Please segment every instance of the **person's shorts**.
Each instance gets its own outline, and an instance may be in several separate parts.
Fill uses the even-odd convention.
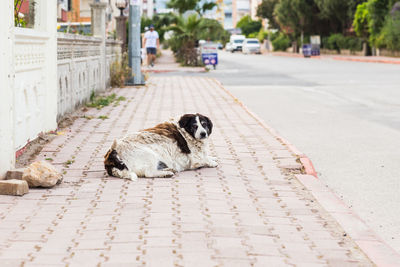
[[[148,47],[146,48],[147,54],[151,54],[156,55],[156,48],[154,47]]]

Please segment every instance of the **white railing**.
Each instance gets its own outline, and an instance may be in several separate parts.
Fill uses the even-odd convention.
[[[58,90],[58,103],[57,118],[59,119],[66,114],[76,109],[76,107],[87,101],[92,93],[105,89],[101,84],[100,71],[102,69],[101,50],[101,38],[96,37],[71,34],[58,33],[57,48],[57,56],[58,74],[57,78]],[[111,40],[107,42],[106,66],[105,70],[106,74],[106,85],[109,86],[110,72],[110,64],[120,56],[121,46],[120,42]]]

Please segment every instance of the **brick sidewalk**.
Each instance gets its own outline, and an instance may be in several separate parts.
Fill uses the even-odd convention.
[[[176,62],[172,52],[171,50],[163,50],[161,51],[162,55],[161,57],[156,59],[155,66],[153,67],[148,67],[147,64],[143,64],[142,69],[142,71],[152,73],[156,73],[177,72],[186,72],[197,73],[206,72],[205,68],[203,67],[181,67],[179,63]]]
[[[1,266],[152,266],[328,266],[372,266],[370,261],[337,223],[298,181],[293,173],[299,172],[300,166],[285,146],[264,128],[212,79],[188,77],[152,77],[146,87],[117,89],[113,92],[128,99],[115,106],[109,106],[100,110],[91,109],[86,113],[95,119],[80,118],[61,135],[45,146],[38,159],[51,158],[54,165],[64,173],[64,182],[52,189],[35,189],[23,197],[0,196],[0,256]],[[210,116],[215,126],[210,142],[211,153],[218,157],[219,167],[179,173],[174,178],[140,179],[135,182],[107,177],[103,165],[103,157],[113,140],[129,132],[152,126],[173,116],[199,111]],[[109,117],[105,120],[97,119],[100,115]]]

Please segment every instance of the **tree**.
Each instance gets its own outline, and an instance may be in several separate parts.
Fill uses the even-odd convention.
[[[176,57],[178,61],[185,65],[193,66],[197,66],[200,64],[199,60],[199,56],[196,47],[198,41],[206,35],[211,38],[212,37],[216,38],[219,35],[224,32],[222,25],[216,21],[211,19],[207,19],[203,18],[196,14],[192,14],[186,18],[180,15],[177,19],[177,23],[166,28],[170,30],[174,33],[172,37],[169,41],[170,46]]]
[[[212,2],[203,2],[199,0],[171,0],[167,3],[167,7],[175,9],[181,14],[185,13],[187,11],[194,10],[200,14],[200,15],[204,14],[207,10],[212,10],[216,5],[216,3]]]
[[[148,27],[152,24],[154,25],[159,35],[160,41],[161,43],[164,39],[164,34],[167,26],[176,23],[177,19],[176,15],[172,13],[168,13],[164,14],[155,14],[151,19],[147,17],[143,16],[141,18],[141,32],[144,32],[144,27]]]
[[[385,18],[388,14],[389,10],[389,5],[390,1],[388,0],[369,0],[367,6],[368,6],[369,18],[369,31],[371,38],[371,42],[373,43],[376,39],[380,32],[385,22]]]
[[[364,39],[364,40],[368,40],[369,32],[368,24],[369,24],[370,17],[368,9],[368,4],[369,3],[365,2],[363,3],[358,5],[356,9],[356,11],[354,17],[353,25],[356,35]]]
[[[400,2],[396,2],[391,9],[389,15],[387,16],[383,27],[376,41],[376,45],[381,48],[385,48],[394,51],[400,51]]]
[[[319,12],[318,8],[313,0],[280,0],[278,4],[275,6],[275,10],[276,18],[282,29],[284,29],[287,33],[291,33],[295,37],[301,34],[305,33],[314,34],[318,32],[315,30],[317,27],[319,18],[318,17]]]
[[[252,33],[258,33],[262,26],[261,22],[252,20],[250,16],[249,15],[245,15],[247,16],[242,17],[237,24],[236,27],[241,29],[243,34],[247,36],[248,36]]]
[[[354,19],[353,23],[354,29],[357,35],[366,39],[369,38],[369,42],[371,46],[375,46],[379,44],[381,47],[384,42],[385,36],[394,40],[398,40],[395,38],[396,34],[396,27],[397,23],[393,16],[389,16],[393,8],[395,8],[395,0],[369,0],[366,2],[358,5],[356,10]],[[386,32],[383,34],[382,32]]]
[[[260,17],[268,19],[269,28],[272,29],[279,29],[279,25],[276,20],[275,17],[276,17],[274,13],[275,7],[279,1],[280,0],[263,0],[261,4],[257,7],[257,16]]]

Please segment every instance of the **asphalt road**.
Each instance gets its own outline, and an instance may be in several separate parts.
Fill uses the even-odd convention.
[[[206,74],[220,80],[229,90],[252,110],[311,159],[321,179],[339,196],[389,244],[400,253],[400,74],[400,65],[338,61],[330,59],[310,59],[260,55],[246,55],[235,53],[220,52],[218,68]]]

